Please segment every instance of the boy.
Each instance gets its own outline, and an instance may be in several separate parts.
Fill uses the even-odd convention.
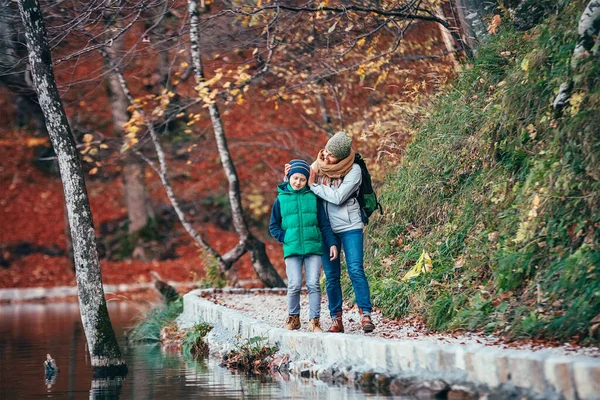
[[[308,179],[310,175],[310,166],[304,160],[292,160],[287,175],[289,182],[285,182],[278,185],[278,195],[272,209],[269,229],[274,238],[283,243],[284,257],[288,282],[288,317],[284,328],[291,330],[296,330],[300,328],[300,292],[302,284],[302,265],[304,264],[306,276],[306,283],[309,295],[309,332],[323,332],[320,326],[320,311],[321,291],[319,283],[321,268],[321,257],[324,249],[329,249],[329,256],[331,260],[336,260],[338,253],[333,233],[322,203],[310,190],[307,186]]]

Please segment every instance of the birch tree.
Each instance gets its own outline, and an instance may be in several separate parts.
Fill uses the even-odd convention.
[[[596,48],[593,55],[596,56],[600,53],[600,0],[590,0],[580,18],[578,26],[578,38],[571,60],[570,66],[572,75],[576,70],[580,60],[590,56],[590,53],[595,46]],[[570,75],[568,80],[560,85],[558,93],[553,102],[553,108],[559,112],[568,104],[571,97],[571,91],[573,88],[573,77]]]
[[[237,172],[227,144],[223,123],[216,103],[207,104],[221,162],[228,181],[228,195],[231,209],[234,228],[240,239],[240,244],[226,256],[239,258],[245,251],[249,252],[254,270],[261,281],[268,287],[285,287],[284,283],[267,256],[265,244],[251,233],[244,215],[241,198],[240,184]],[[190,0],[188,4],[190,16],[190,33],[191,49],[196,85],[202,87],[205,80],[201,59],[200,44],[199,15],[198,1]]]
[[[147,194],[145,179],[144,164],[132,151],[126,151],[121,160],[122,176],[125,192],[125,201],[129,221],[128,233],[136,239],[135,248],[133,252],[133,258],[147,259],[145,251],[139,240],[138,232],[147,226],[149,220],[155,216],[152,206]],[[123,127],[129,119],[128,110],[129,102],[121,87],[118,77],[111,64],[117,64],[121,62],[123,53],[125,36],[116,34],[124,28],[118,12],[122,5],[115,1],[111,3],[104,14],[105,26],[105,40],[109,40],[112,45],[104,47],[109,57],[105,57],[107,73],[107,81],[111,111],[113,122],[113,129],[118,137],[124,137],[125,133]]]
[[[110,375],[124,375],[128,372],[112,327],[105,300],[92,217],[82,167],[68,121],[55,82],[50,50],[48,45],[43,17],[37,0],[20,0],[18,4],[24,26],[33,82],[41,108],[44,114],[49,135],[57,155],[73,243],[80,312],[91,361],[95,376]]]

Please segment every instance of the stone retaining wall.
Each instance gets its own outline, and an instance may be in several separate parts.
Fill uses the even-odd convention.
[[[214,289],[193,290],[184,296],[184,312],[180,320],[189,325],[203,321],[216,326],[232,335],[247,339],[258,336],[267,338],[269,345],[278,346],[281,353],[289,354],[292,371],[303,376],[313,376],[324,379],[335,375],[340,371],[345,371],[345,379],[358,380],[367,373],[378,374],[390,379],[399,378],[441,379],[450,384],[483,388],[492,392],[525,395],[532,398],[555,399],[578,399],[585,400],[600,399],[600,359],[591,357],[557,355],[547,351],[508,350],[472,345],[440,345],[418,340],[393,340],[354,335],[296,332],[270,326],[238,311],[229,309],[202,298]],[[243,289],[230,289],[229,293],[254,293]],[[269,289],[258,289],[257,292],[269,292]]]

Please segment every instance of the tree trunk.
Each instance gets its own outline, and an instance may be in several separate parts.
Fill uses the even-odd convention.
[[[18,15],[18,10],[12,7],[9,0],[0,0],[0,84],[5,86],[16,94],[17,126],[26,126],[32,119],[38,132],[43,135],[47,133],[43,114],[37,99],[36,93],[29,78],[28,67],[26,60],[26,49],[22,39],[22,24]]]
[[[161,90],[165,88],[169,90],[170,63],[169,54],[169,50],[172,44],[173,39],[166,34],[166,30],[164,24],[164,20],[169,10],[169,3],[166,2],[161,6],[150,7],[147,11],[147,17],[145,26],[148,31],[149,38],[155,51],[157,65],[155,75],[157,79],[152,79],[149,83],[154,90],[150,90],[155,93],[160,93]]]
[[[457,14],[454,18],[457,23],[458,34],[461,38],[461,43],[465,44],[465,50],[467,54],[478,47],[478,43],[486,39],[489,35],[487,31],[488,25],[486,17],[494,12],[498,4],[496,0],[456,0],[450,4],[452,11]]]
[[[19,0],[19,8],[25,28],[25,33],[34,85],[37,92],[40,105],[44,114],[50,138],[57,154],[73,242],[80,312],[95,376],[112,375],[124,375],[127,371],[127,367],[122,357],[109,316],[104,295],[92,217],[80,159],[56,85],[53,73],[51,57],[41,11],[37,0]]]
[[[240,243],[244,249],[250,252],[252,262],[255,272],[260,280],[268,287],[285,287],[284,282],[271,263],[266,253],[265,245],[250,232],[244,216],[238,175],[229,151],[222,121],[217,105],[213,103],[208,105],[210,115],[219,154],[223,168],[229,184],[229,200],[232,212],[233,225],[240,239]],[[190,16],[190,35],[192,59],[195,75],[196,85],[201,85],[205,80],[201,59],[200,46],[199,14],[197,0],[190,0],[188,4]]]
[[[591,0],[586,7],[580,18],[578,26],[578,37],[577,44],[574,50],[572,66],[576,66],[576,60],[583,56],[585,53],[590,51],[594,46],[594,44],[600,42],[600,0]]]
[[[581,58],[586,57],[594,46],[595,42],[600,46],[600,0],[591,0],[586,7],[580,18],[578,26],[578,35],[577,43],[572,55],[570,66],[570,74],[574,72],[577,68],[578,63]],[[553,107],[559,114],[565,106],[569,103],[574,83],[574,79],[569,75],[568,81],[561,84],[558,93],[553,102]],[[595,53],[599,52],[598,48]]]
[[[168,178],[168,170],[164,152],[158,136],[153,126],[152,122],[148,117],[143,109],[135,101],[129,90],[124,77],[117,67],[115,72],[119,80],[121,87],[131,106],[135,108],[145,120],[158,160],[158,166],[142,154],[137,153],[145,162],[153,168],[160,178],[167,195],[175,212],[184,228],[200,247],[205,250],[208,255],[216,260],[221,270],[225,272],[230,268],[232,262],[225,263],[223,259],[217,251],[208,244],[186,219],[185,215],[178,202]],[[109,57],[104,49],[100,49],[104,57],[108,59]],[[232,249],[228,254],[233,252]]]
[[[125,202],[129,220],[128,233],[133,235],[148,225],[148,220],[155,217],[146,189],[144,167],[144,163],[130,151],[126,151],[121,161],[121,170],[125,192]],[[108,88],[113,124],[113,129],[117,137],[125,137],[125,132],[123,127],[129,120],[128,110],[129,102],[121,87],[118,75],[113,67],[120,63],[123,52],[124,42],[124,35],[119,35],[106,50],[108,57],[106,61]],[[105,32],[108,37],[114,37],[113,28],[121,28],[122,23],[117,15],[109,13],[106,17],[107,23]],[[144,249],[138,242],[133,253],[134,258],[146,259]]]

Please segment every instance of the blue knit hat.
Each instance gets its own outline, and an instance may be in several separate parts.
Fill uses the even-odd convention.
[[[305,175],[305,176],[308,181],[310,174],[310,168],[309,164],[305,161],[300,159],[293,159],[288,163],[292,166],[291,167],[287,175],[288,180],[293,174],[298,173]]]

